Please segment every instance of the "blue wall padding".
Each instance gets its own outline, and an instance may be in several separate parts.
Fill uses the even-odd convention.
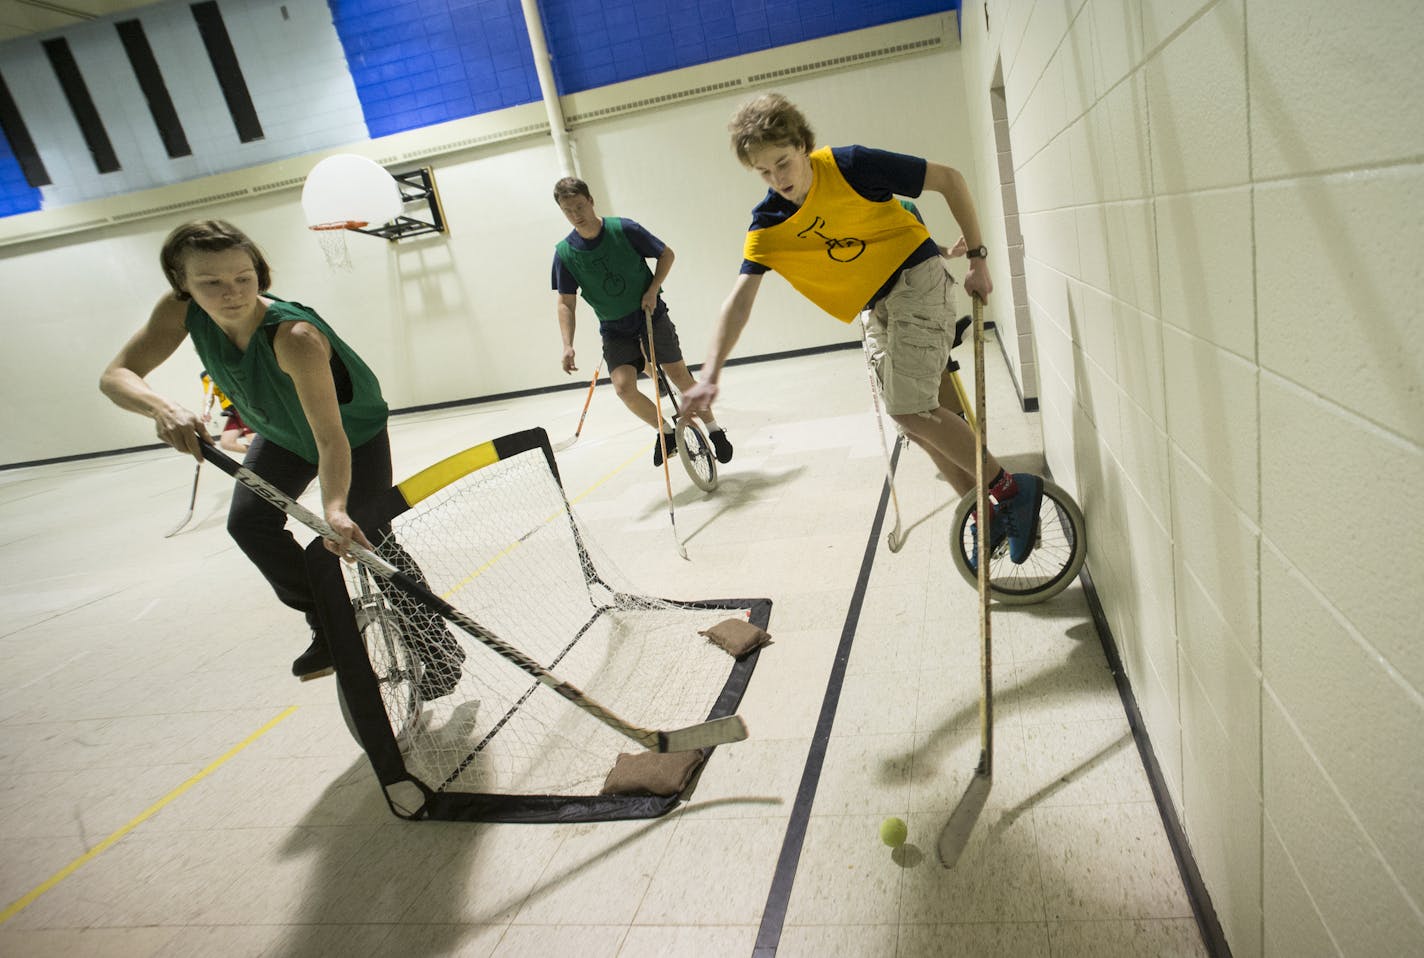
[[[29,186],[6,137],[0,132],[0,217],[36,211],[42,208],[42,199],[40,189]]]
[[[400,4],[380,0],[328,0],[372,138],[538,100],[539,88],[519,0],[409,0]],[[670,70],[895,21],[958,9],[956,0],[540,0],[558,91],[568,94]]]
[[[538,100],[539,87],[519,0],[410,0],[401,4],[381,0],[329,0],[334,23],[339,34],[372,138]]]

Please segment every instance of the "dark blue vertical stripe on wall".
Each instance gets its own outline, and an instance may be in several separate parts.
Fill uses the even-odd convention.
[[[539,88],[519,0],[327,0],[372,138],[538,100]],[[770,48],[925,15],[958,10],[960,0],[539,0],[559,92],[566,94]]]
[[[175,158],[192,155],[192,150],[141,21],[137,20],[115,22],[115,27],[137,81],[144,95],[157,131],[169,157]]]
[[[265,135],[243,75],[240,63],[227,31],[222,12],[216,0],[190,4],[190,9],[228,108],[240,141],[246,143],[263,139]]]
[[[118,171],[121,167],[107,132],[67,40],[62,37],[42,41],[42,46],[93,160],[96,169],[100,174]]]

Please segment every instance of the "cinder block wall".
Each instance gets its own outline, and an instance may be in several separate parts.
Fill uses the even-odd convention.
[[[1188,839],[1234,955],[1424,955],[1424,510],[1414,496],[1424,479],[1424,337],[1417,304],[1424,296],[1424,76],[1416,64],[1424,23],[1413,4],[1379,1],[1348,8],[1318,0],[989,2],[974,0],[963,10],[964,64],[987,220],[999,215],[990,90],[1002,75],[1024,245],[1027,310],[1037,357],[1045,447],[1055,477],[1078,494],[1091,527],[1090,566]],[[1012,344],[1023,321],[1004,296],[993,307]]]

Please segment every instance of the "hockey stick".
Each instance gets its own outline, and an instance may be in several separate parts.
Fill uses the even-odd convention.
[[[553,445],[551,449],[555,452],[564,451],[575,443],[579,437],[588,411],[601,368],[601,363],[596,368],[588,388],[584,405],[576,428],[572,436]]]
[[[653,330],[652,310],[644,309],[649,361],[651,363],[658,436],[657,442],[661,444],[663,469],[672,530],[679,554],[685,560],[690,560],[676,529],[675,514],[670,482],[669,455],[663,424],[660,388]]]
[[[452,622],[472,637],[607,726],[650,750],[665,752],[689,751],[742,740],[748,736],[741,716],[733,715],[674,730],[654,730],[631,724],[603,707],[471,618],[422,586],[411,577],[369,550],[353,544],[348,554],[362,565],[391,583],[427,609]],[[340,542],[339,538],[324,519],[307,509],[253,472],[208,444],[202,444],[204,457],[263,499],[329,541]]]
[[[195,507],[198,484],[202,469],[202,463],[198,462],[196,467],[188,509],[181,521],[165,534],[165,538],[172,537],[182,530],[192,518]]]
[[[862,337],[862,346],[873,404],[876,423],[878,427],[886,465],[886,480],[895,514],[895,526],[887,535],[887,545],[892,553],[897,553],[903,546],[906,538],[902,531],[901,515],[894,483],[894,472],[883,422],[878,385],[876,381],[869,348],[866,325],[870,318],[868,313],[862,315],[861,327]]]
[[[964,795],[940,833],[937,845],[938,859],[945,868],[953,868],[967,843],[992,786],[993,746],[993,720],[989,561],[988,554],[992,538],[992,515],[986,476],[987,444],[987,421],[985,391],[983,301],[977,296],[972,296],[973,316],[976,439],[975,460],[977,491],[977,519],[980,531],[976,567],[979,604],[979,627],[981,647],[980,758],[974,775]]]

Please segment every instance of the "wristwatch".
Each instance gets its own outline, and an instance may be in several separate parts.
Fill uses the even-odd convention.
[[[965,254],[967,258],[971,259],[978,258],[986,258],[988,253],[987,249],[983,244],[979,246],[967,249]]]

